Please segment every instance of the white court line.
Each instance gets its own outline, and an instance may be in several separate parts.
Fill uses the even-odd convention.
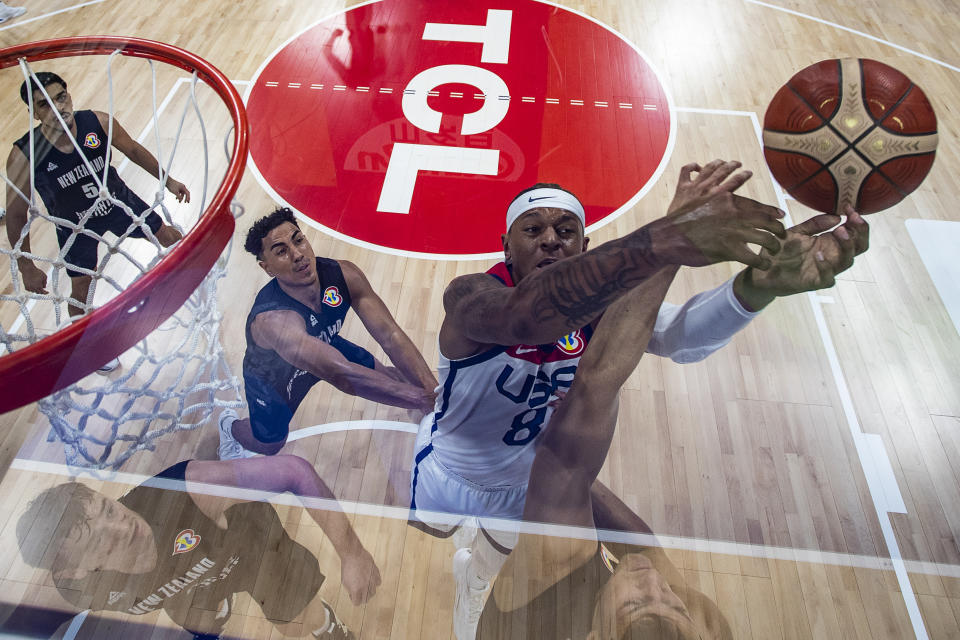
[[[928,636],[909,577],[890,521],[889,512],[906,512],[895,476],[891,477],[893,473],[889,458],[882,441],[874,434],[864,433],[861,429],[832,338],[823,315],[821,296],[818,292],[807,292],[806,297],[810,303],[850,432],[855,445],[890,558],[916,637],[921,640],[926,640]],[[687,108],[677,108],[681,112],[741,116],[750,117],[758,142],[762,148],[762,130],[758,116],[754,112]],[[788,212],[783,190],[774,179],[773,184],[779,206],[785,213],[784,223],[788,226],[793,225]]]
[[[653,546],[669,549],[808,563],[890,571],[893,563],[890,559],[882,557],[711,540],[604,530],[595,531],[589,528],[521,522],[507,519],[484,518],[484,528],[570,538],[589,538],[596,535],[602,540],[642,546]],[[250,501],[264,501],[275,505],[340,510],[346,513],[403,520],[409,519],[409,508],[343,500],[314,498],[202,483],[191,483],[191,492]],[[166,490],[180,490],[180,481],[124,472],[99,472],[53,463],[16,458],[10,468],[71,478],[80,476],[132,486],[143,485]],[[408,431],[415,426],[409,423],[361,420],[320,425],[299,430],[295,434],[313,435],[348,430],[367,430],[371,428]],[[960,578],[960,566],[907,560],[911,572]],[[422,520],[437,524],[458,525],[463,519],[462,515],[421,510],[416,511]]]
[[[869,34],[806,14],[757,0],[745,0],[746,2],[786,13],[823,24],[844,31],[863,37],[878,43],[883,44],[926,60],[954,71],[960,72],[960,67],[955,66],[916,51]]]
[[[939,220],[907,219],[904,224],[940,298],[959,335],[960,333],[960,289],[957,285],[960,280],[960,267],[955,259],[957,248],[960,244],[960,222]]]
[[[25,19],[17,19],[9,25],[0,27],[0,31],[2,31],[27,24],[39,20],[43,19],[69,11],[87,6],[104,2],[106,0],[90,0],[90,1],[68,7],[49,13]]]

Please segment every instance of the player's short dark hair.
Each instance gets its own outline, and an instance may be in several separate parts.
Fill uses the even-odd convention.
[[[40,84],[31,77],[29,83],[31,91],[37,91],[41,86],[45,88],[53,84],[60,83],[66,90],[67,84],[58,74],[51,72],[36,72],[36,77]],[[20,91],[20,95],[23,102],[29,106],[28,83],[26,80],[21,84]]]
[[[47,489],[31,501],[16,525],[16,534],[21,555],[26,563],[37,568],[51,569],[60,547],[78,518],[85,518],[85,505],[96,497],[96,492],[84,484],[77,482],[68,482]]]
[[[275,228],[286,222],[290,222],[299,229],[299,225],[292,210],[286,207],[279,207],[268,215],[257,220],[252,226],[248,232],[244,245],[245,250],[251,253],[259,259],[262,259],[262,240]]]

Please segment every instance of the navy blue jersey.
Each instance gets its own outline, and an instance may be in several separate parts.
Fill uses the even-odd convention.
[[[246,322],[246,350],[243,362],[243,373],[253,432],[261,442],[274,442],[284,439],[288,432],[290,419],[311,387],[319,381],[318,377],[289,363],[273,350],[258,346],[251,335],[251,325],[258,314],[271,311],[294,311],[302,317],[308,334],[331,345],[350,361],[373,369],[376,364],[372,355],[338,335],[351,305],[351,297],[340,266],[336,260],[317,257],[316,262],[317,277],[324,292],[320,311],[315,311],[285,293],[276,279],[271,280],[258,294]]]
[[[79,153],[73,148],[68,152],[59,151],[42,133],[39,124],[34,130],[35,153],[31,156],[29,132],[13,143],[29,158],[33,158],[36,188],[49,214],[53,216],[76,223],[82,214],[92,206],[98,195],[97,184]],[[73,113],[77,127],[76,140],[96,174],[101,177],[106,162],[107,136],[93,111],[86,110]],[[115,168],[110,166],[106,183],[111,194],[131,208],[134,214],[141,214],[144,208],[140,199],[127,186],[119,176]],[[95,217],[118,214],[127,219],[122,209],[102,200],[91,215]]]

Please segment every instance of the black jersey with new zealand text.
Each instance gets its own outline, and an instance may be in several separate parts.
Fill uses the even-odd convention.
[[[14,143],[28,159],[32,157],[35,170],[35,186],[50,215],[75,223],[79,221],[81,215],[91,207],[99,194],[97,184],[84,160],[73,147],[68,153],[57,149],[43,134],[39,125],[33,130],[35,151],[31,157],[29,132]],[[93,171],[101,177],[106,162],[107,136],[93,110],[75,111],[74,116],[77,129],[76,140]],[[115,168],[110,166],[107,178],[107,187],[112,196],[126,204],[136,214],[142,213],[141,201],[121,179]],[[97,217],[122,212],[120,208],[107,201],[101,201],[91,215]]]
[[[138,616],[161,608],[179,625],[189,628],[190,610],[219,611],[230,601],[232,594],[247,591],[258,601],[268,619],[291,620],[313,599],[324,579],[316,559],[307,549],[289,538],[272,506],[262,502],[246,502],[233,505],[225,511],[225,526],[214,522],[199,509],[187,491],[184,477],[189,460],[166,469],[120,498],[119,502],[144,518],[148,523],[156,545],[157,561],[153,570],[140,575],[107,570],[92,573],[80,580],[59,580],[56,585],[62,596],[80,608],[121,611]],[[264,580],[263,575],[281,576],[292,567],[297,567],[297,580]],[[122,549],[123,540],[101,539],[100,544]],[[217,627],[227,621],[225,614],[217,622]],[[208,633],[217,629],[189,629]]]
[[[351,296],[340,266],[336,260],[316,257],[317,276],[323,295],[319,311],[312,309],[285,293],[275,278],[262,288],[255,300],[246,322],[246,337],[247,345],[243,362],[243,373],[252,429],[255,437],[262,442],[275,442],[283,440],[288,434],[290,420],[307,393],[320,379],[312,373],[299,368],[283,359],[276,351],[258,346],[251,335],[251,325],[259,314],[272,311],[294,311],[302,317],[308,334],[334,347],[349,361],[371,368],[375,368],[375,360],[368,351],[338,336],[351,305]]]

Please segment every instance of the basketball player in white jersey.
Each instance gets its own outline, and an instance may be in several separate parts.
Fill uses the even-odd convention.
[[[504,640],[515,637],[586,640],[605,638],[659,640],[733,640],[731,627],[713,600],[690,586],[658,545],[640,546],[600,541],[595,533],[591,489],[604,462],[613,437],[617,419],[620,389],[637,365],[652,334],[661,304],[678,267],[667,267],[611,305],[599,321],[589,348],[581,359],[576,379],[539,440],[530,474],[523,518],[527,522],[546,522],[575,526],[579,536],[566,538],[565,531],[523,532],[495,581],[480,620],[476,638],[483,640]]]
[[[572,194],[549,184],[522,193],[510,204],[503,241],[505,261],[484,274],[465,275],[452,281],[444,295],[446,315],[439,335],[441,387],[434,415],[421,423],[412,475],[412,508],[489,517],[520,519],[536,441],[552,413],[551,403],[571,385],[579,358],[589,341],[593,325],[607,306],[665,266],[699,266],[732,259],[749,266],[737,277],[678,306],[663,304],[647,351],[682,362],[698,361],[724,345],[776,296],[832,286],[834,275],[851,266],[854,256],[867,248],[867,226],[855,212],[831,234],[817,236],[842,222],[839,216],[818,216],[785,232],[777,209],[733,194],[752,174],[738,171],[740,163],[716,161],[704,166],[686,165],[667,215],[618,240],[587,252],[583,207]],[[513,541],[485,530],[481,529],[470,550],[459,551],[454,563],[459,583],[454,627],[460,640],[471,637],[485,586],[501,565]],[[594,483],[593,505],[597,526],[610,529],[650,530],[600,483]],[[761,245],[760,255],[750,252],[746,243]]]

